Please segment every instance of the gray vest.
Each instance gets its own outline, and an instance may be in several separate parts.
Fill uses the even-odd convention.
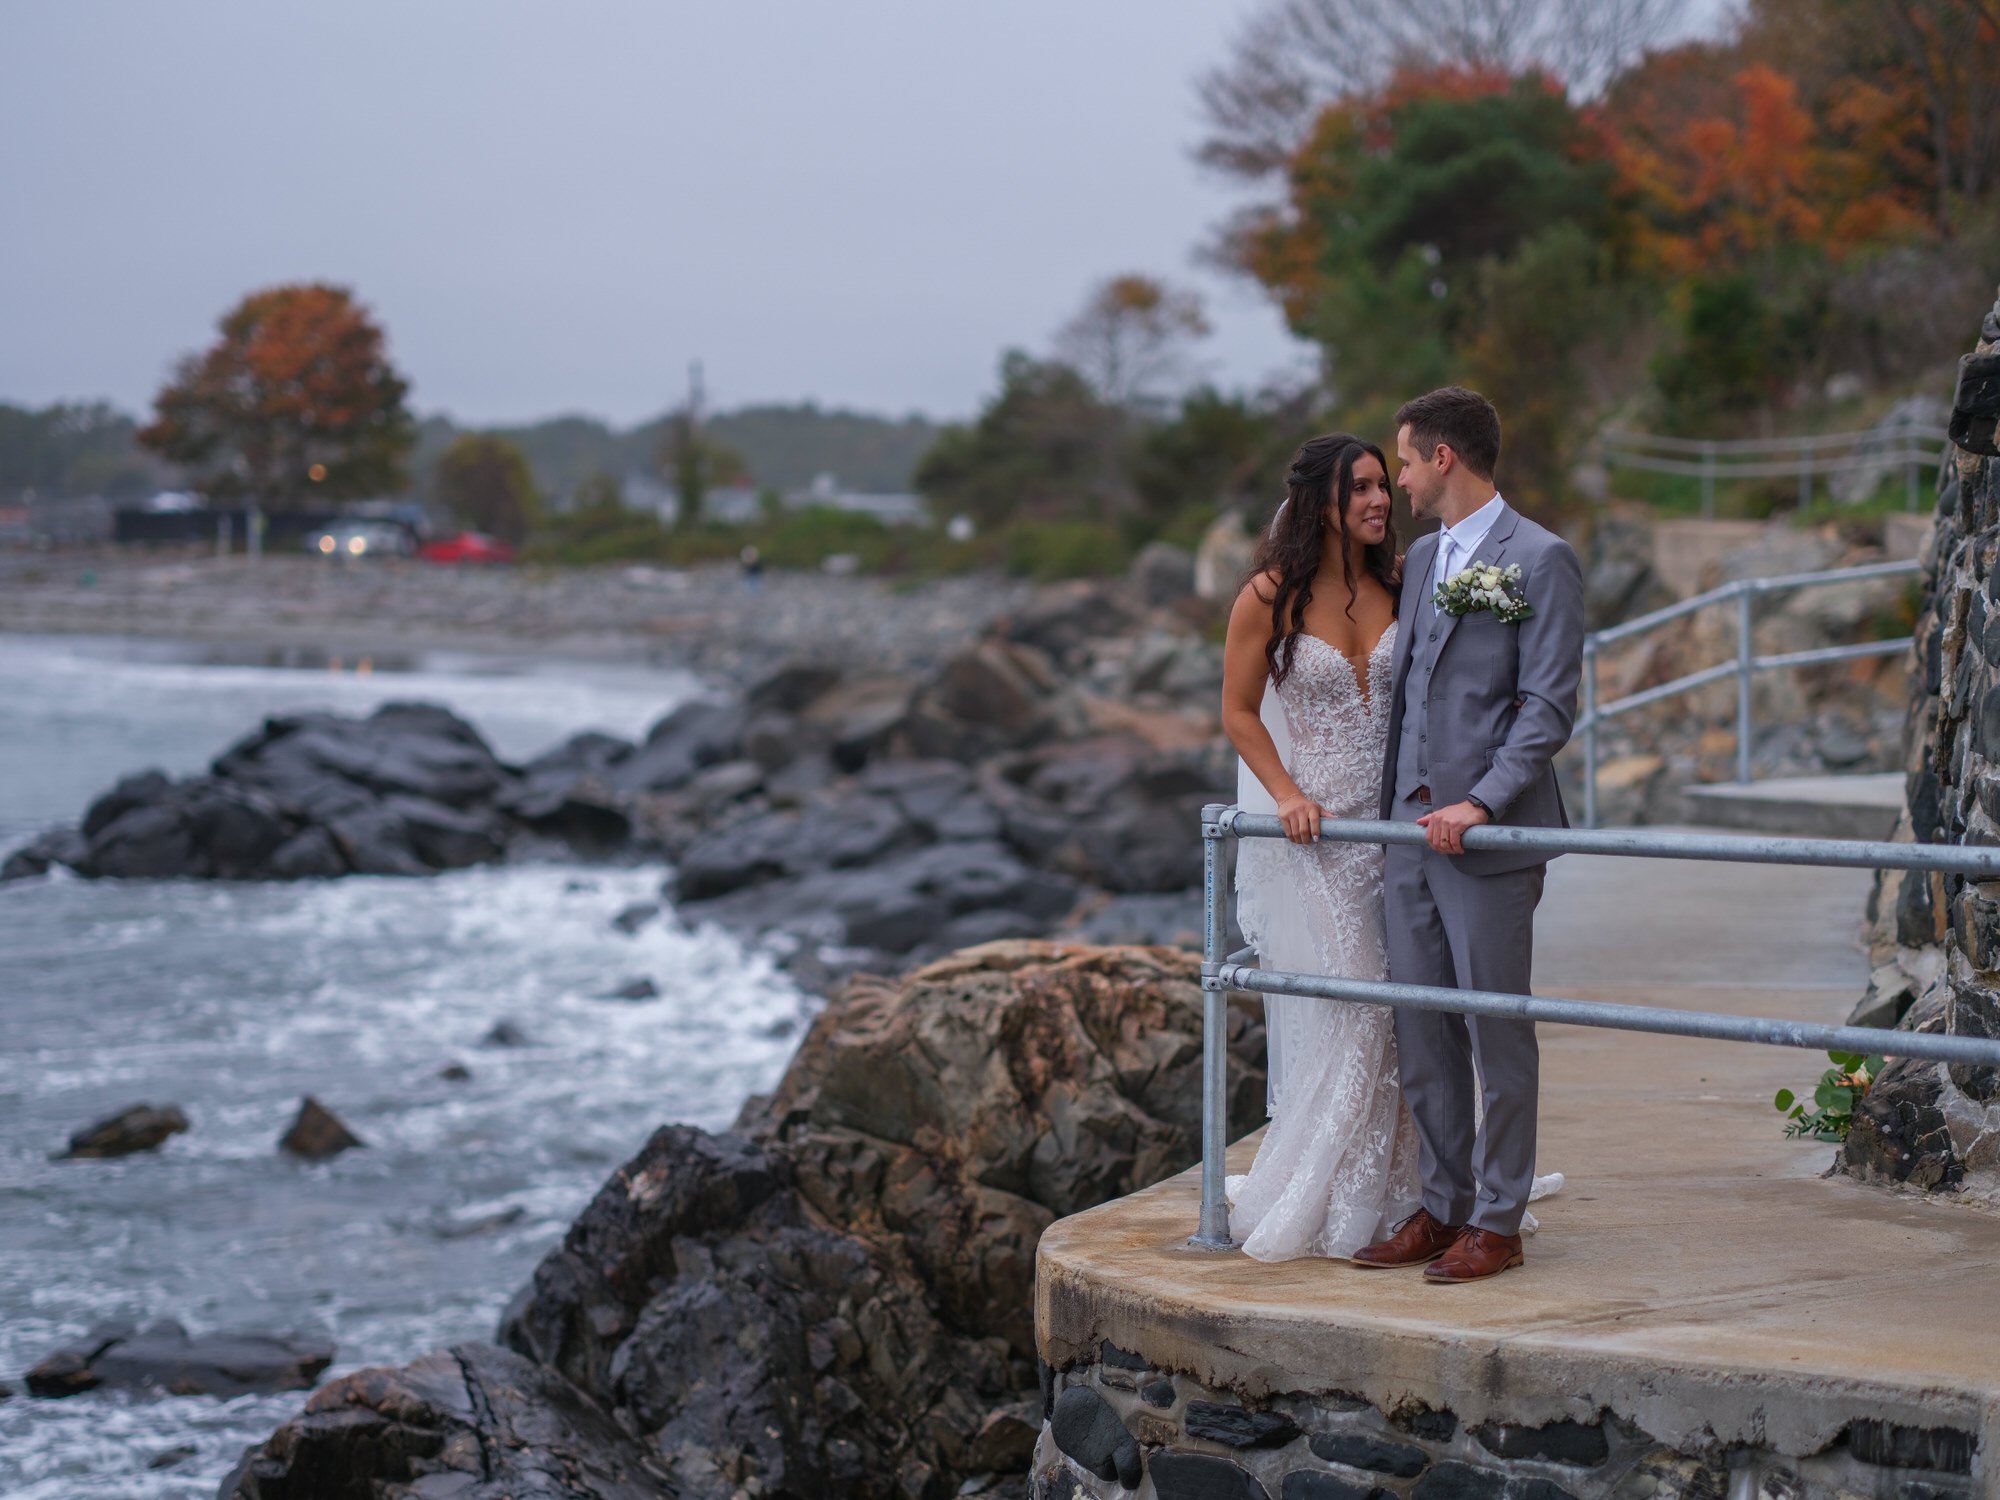
[[[1432,599],[1436,585],[1427,577],[1413,617],[1411,649],[1400,728],[1395,783],[1395,817],[1405,817],[1405,806],[1418,787],[1427,784],[1429,769],[1428,741],[1430,680],[1440,649],[1440,617]],[[1416,817],[1425,809],[1418,803],[1406,816]]]

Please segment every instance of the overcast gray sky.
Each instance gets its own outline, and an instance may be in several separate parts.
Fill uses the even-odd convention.
[[[249,289],[316,277],[349,284],[379,313],[420,408],[482,423],[581,411],[629,423],[678,400],[690,358],[703,359],[714,404],[803,399],[882,412],[963,415],[976,407],[1006,346],[1042,347],[1098,277],[1131,269],[1198,286],[1217,326],[1207,359],[1223,383],[1253,385],[1302,357],[1255,291],[1194,266],[1191,252],[1236,198],[1188,157],[1199,130],[1192,80],[1222,54],[1250,0],[837,0],[735,0],[354,0],[311,8],[262,0],[0,0],[0,399],[32,403],[102,396],[143,409],[177,355],[207,341],[217,316]]]

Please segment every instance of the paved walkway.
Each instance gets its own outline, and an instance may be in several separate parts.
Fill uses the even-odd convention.
[[[1313,1260],[1275,1266],[1184,1248],[1198,1216],[1195,1173],[1057,1224],[1042,1239],[1038,1318],[1046,1357],[1065,1364],[1107,1339],[1210,1382],[1249,1390],[1351,1390],[1386,1408],[1412,1397],[1480,1422],[1489,1413],[1533,1422],[1612,1409],[1669,1442],[1745,1442],[1796,1454],[1820,1449],[1856,1416],[1980,1430],[1985,1452],[2000,1444],[2000,1355],[1990,1311],[2000,1303],[2000,1220],[1965,1207],[1824,1178],[1832,1147],[1784,1140],[1771,1097],[1779,1086],[1808,1086],[1825,1065],[1820,1053],[1590,1029],[1544,1026],[1540,1168],[1566,1173],[1566,1189],[1542,1204],[1526,1267],[1483,1284],[1437,1289],[1418,1277]],[[1837,1022],[1866,981],[1858,933],[1870,877],[1865,872],[1572,857],[1555,862],[1539,925],[1539,992]],[[1245,1170],[1255,1141],[1232,1150],[1231,1171]]]

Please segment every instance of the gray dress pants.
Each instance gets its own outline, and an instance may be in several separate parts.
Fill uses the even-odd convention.
[[[1396,1025],[1401,1083],[1420,1138],[1423,1205],[1446,1225],[1472,1224],[1499,1234],[1517,1234],[1526,1209],[1536,1157],[1539,1055],[1533,1022],[1397,1008]],[[1398,983],[1522,994],[1530,993],[1534,912],[1542,895],[1546,866],[1481,876],[1464,874],[1449,857],[1426,848],[1396,845],[1386,849],[1385,896],[1390,978]],[[1477,1064],[1483,1114],[1475,1129],[1473,1063]]]

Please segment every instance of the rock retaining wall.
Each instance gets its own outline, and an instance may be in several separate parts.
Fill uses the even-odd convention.
[[[1933,545],[1925,563],[1923,610],[1916,630],[1905,757],[1907,780],[1905,835],[1921,842],[2000,844],[2000,430],[2000,303],[1984,320],[1977,349],[1963,360],[1950,425],[1952,449],[1940,471]],[[1970,1036],[2000,1037],[2000,883],[1913,874],[1881,877],[1872,904],[1874,976],[1855,1020]],[[1838,1163],[1854,1177],[1958,1193],[2000,1206],[2000,1068],[1942,1065],[1906,1059],[1891,1062],[1862,1106]]]
[[[1034,1500],[1537,1500],[1735,1500],[1863,1500],[1953,1500],[1978,1494],[1971,1474],[1977,1435],[1968,1431],[1856,1421],[1822,1453],[1798,1459],[1752,1448],[1685,1452],[1612,1415],[1527,1426],[1490,1422],[1468,1429],[1453,1412],[1416,1405],[1383,1412],[1364,1399],[1340,1394],[1278,1394],[1256,1402],[1150,1365],[1146,1358],[1106,1342],[1095,1361],[1044,1377],[1044,1428],[1035,1452]]]

